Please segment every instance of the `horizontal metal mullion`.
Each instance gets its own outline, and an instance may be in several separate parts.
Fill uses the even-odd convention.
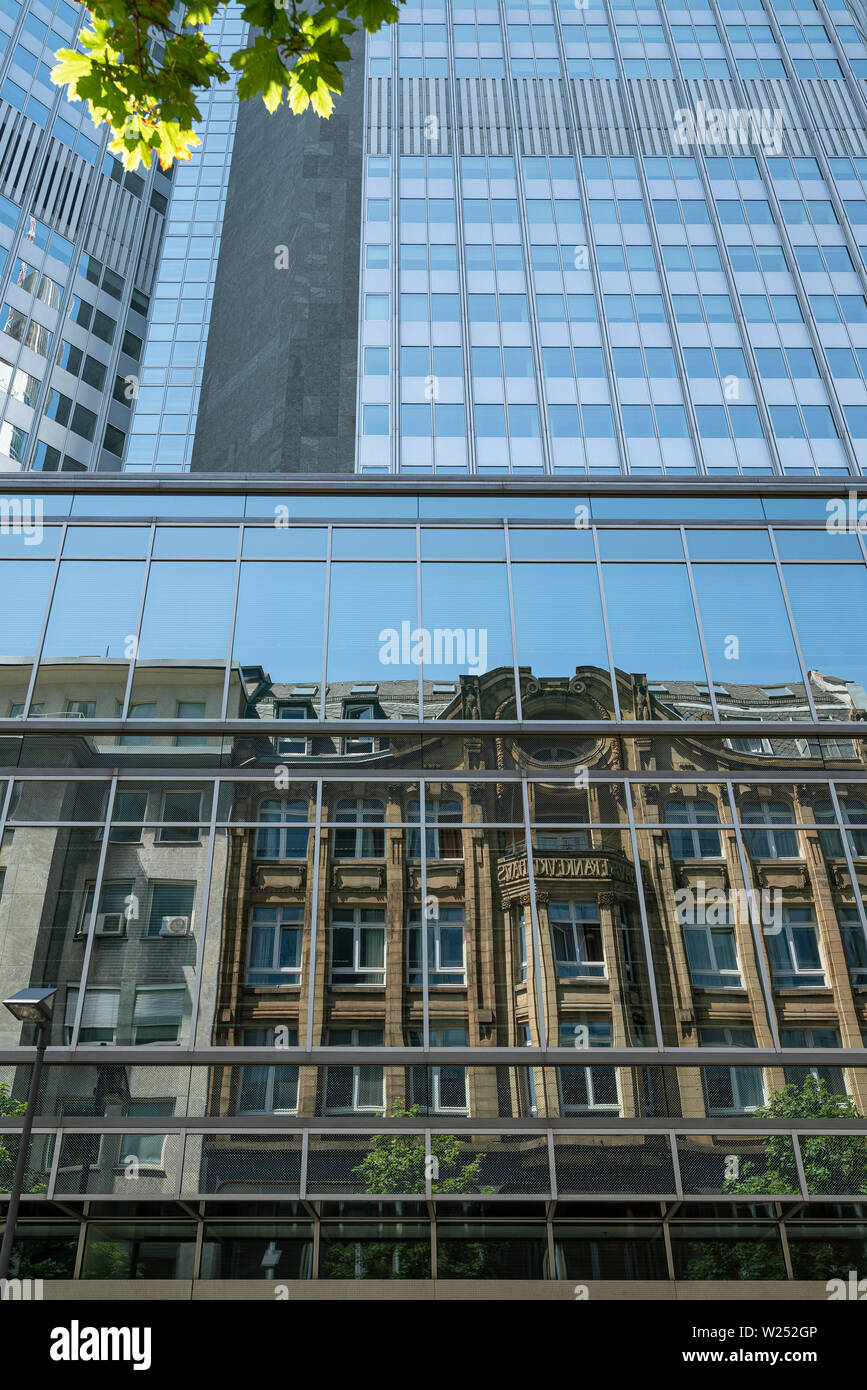
[[[45,1066],[138,1066],[304,1065],[313,1066],[364,1065],[403,1066],[615,1066],[679,1066],[690,1067],[731,1065],[792,1066],[817,1064],[867,1067],[867,1048],[786,1048],[776,1051],[764,1048],[552,1048],[464,1047],[423,1049],[403,1047],[314,1048],[308,1051],[297,1047],[226,1047],[149,1050],[131,1047],[48,1047],[45,1056]],[[35,1060],[35,1047],[0,1048],[0,1066],[29,1065]]]
[[[209,722],[198,719],[108,719],[72,720],[61,718],[0,718],[0,735],[65,734],[119,736],[129,734],[201,734],[217,738],[238,735],[290,738],[333,734],[354,737],[439,735],[443,732],[490,735],[563,733],[617,736],[668,736],[701,735],[703,739],[758,734],[792,739],[801,736],[856,739],[867,736],[867,732],[843,720],[727,720],[552,720],[524,721],[512,720],[365,720],[362,727],[357,720],[310,720],[290,727],[285,720],[236,718]],[[301,765],[318,765],[313,755]],[[161,752],[158,744],[151,749],[156,758]],[[383,753],[366,753],[365,757],[382,757]],[[357,764],[345,763],[347,770]]]
[[[34,1137],[53,1134],[106,1133],[139,1134],[213,1133],[276,1134],[288,1137],[299,1133],[356,1135],[362,1137],[384,1132],[422,1134],[427,1130],[472,1134],[485,1133],[541,1136],[548,1132],[612,1138],[625,1133],[757,1137],[775,1134],[864,1134],[867,1130],[867,1119],[838,1118],[758,1119],[752,1116],[718,1118],[708,1117],[625,1117],[619,1120],[609,1116],[476,1117],[430,1114],[410,1118],[343,1116],[248,1115],[226,1116],[167,1116],[161,1124],[155,1120],[136,1122],[135,1116],[38,1117],[34,1125]],[[0,1133],[14,1135],[23,1125],[23,1117],[3,1117],[0,1121]]]
[[[509,1204],[552,1201],[550,1192],[481,1194],[477,1193],[451,1194],[433,1193],[428,1199],[421,1194],[312,1193],[302,1199],[297,1192],[286,1191],[278,1193],[246,1192],[242,1193],[184,1192],[179,1197],[148,1193],[136,1196],[136,1204],[176,1205],[180,1214],[197,1221],[209,1219],[188,1210],[193,1203],[226,1204],[261,1203],[266,1197],[269,1202],[302,1203],[305,1208],[312,1208],[306,1219],[334,1220],[321,1212],[322,1205],[342,1202],[355,1203],[361,1200],[386,1204],[417,1202],[428,1208],[417,1220],[423,1224],[429,1223],[429,1203],[447,1209],[436,1218],[446,1230],[452,1222],[465,1222],[465,1214],[455,1215],[450,1209],[456,1204],[485,1203],[485,1222],[515,1221],[508,1213]],[[643,1202],[649,1204],[744,1204],[743,1194],[648,1193],[623,1191],[612,1193],[564,1193],[554,1199],[555,1207],[564,1204]],[[791,1207],[863,1200],[863,1194],[776,1194],[760,1194],[762,1205],[787,1204],[783,1216],[791,1216]],[[77,1208],[97,1201],[101,1204],[128,1203],[130,1197],[124,1192],[92,1193],[61,1193],[48,1200],[50,1205],[67,1211],[71,1215],[78,1216]],[[634,1217],[634,1225],[649,1225],[665,1217],[643,1215]],[[35,1204],[46,1200],[43,1194],[23,1193],[22,1204]],[[136,1215],[136,1222],[162,1221],[166,1217]],[[494,1217],[489,1209],[491,1204],[502,1205],[504,1214]],[[555,1211],[555,1219],[572,1224],[571,1218]]]
[[[817,495],[838,496],[844,488],[856,492],[861,479],[844,474],[836,478],[760,476],[673,478],[669,475],[644,479],[631,475],[602,478],[583,477],[569,481],[541,476],[530,479],[502,476],[492,479],[471,475],[459,479],[392,475],[386,480],[342,473],[327,474],[195,473],[171,476],[113,474],[109,484],[103,474],[52,475],[43,473],[14,475],[8,492],[22,495],[111,494],[123,495],[262,495],[278,497],[341,493],[348,495],[466,495],[470,496],[551,495],[568,497],[618,494],[639,496],[676,495]],[[183,516],[171,519],[189,523],[197,518]],[[204,520],[228,520],[224,516]]]
[[[845,783],[867,782],[867,769],[860,766],[830,769],[787,766],[779,768],[739,768],[726,771],[678,771],[616,772],[588,769],[587,781],[591,785],[710,785],[724,787],[731,779],[738,785],[799,782],[826,786],[829,780]],[[0,768],[1,779],[39,783],[55,781],[108,783],[114,770],[123,783],[141,783],[143,787],[175,781],[185,785],[219,779],[226,785],[273,787],[273,778],[264,767],[256,771],[217,764],[211,767],[180,768],[165,765],[146,769],[139,764],[126,768]],[[393,782],[413,786],[423,779],[429,782],[448,780],[458,786],[489,782],[495,784],[533,782],[574,786],[574,777],[531,768],[502,770],[482,769],[470,773],[466,769],[422,767],[412,770],[364,765],[362,778],[349,776],[351,769],[342,765],[339,769],[312,763],[300,766],[292,781],[315,784],[316,780],[345,782],[353,780]],[[105,820],[47,821],[20,821],[10,817],[10,826],[58,825],[99,829]],[[577,829],[628,828],[624,822],[572,822],[563,822]],[[523,826],[523,822],[463,822],[471,828]],[[269,823],[218,820],[216,824],[260,829]],[[683,822],[636,822],[638,828],[683,827]],[[180,822],[147,822],[150,828],[182,825]],[[794,828],[829,828],[805,822]],[[113,821],[113,825],[139,825],[145,822]],[[730,822],[719,822],[720,828],[731,829]],[[203,822],[189,822],[187,826],[201,826]],[[790,821],[780,825],[792,829]],[[758,828],[773,828],[762,823]]]

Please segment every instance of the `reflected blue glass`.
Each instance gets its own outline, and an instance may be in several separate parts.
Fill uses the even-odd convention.
[[[419,515],[423,518],[457,518],[466,520],[476,518],[561,519],[570,526],[574,520],[576,506],[581,505],[589,507],[589,499],[578,496],[486,497],[457,495],[453,496],[426,496],[419,498]]]
[[[89,517],[201,517],[240,518],[244,513],[244,500],[242,496],[159,494],[129,494],[117,493],[97,494],[83,491],[72,499],[71,515]]]
[[[328,520],[336,518],[416,518],[418,509],[418,499],[412,496],[397,496],[378,492],[374,494],[282,495],[250,496],[246,499],[246,517],[272,519],[276,517],[297,518],[312,518]]]
[[[589,666],[601,668],[607,675],[609,667],[596,569],[593,564],[515,564],[511,567],[519,667],[529,667],[535,677],[572,678],[578,671]]]
[[[197,659],[224,658],[228,649],[235,566],[225,562],[208,561],[189,563],[178,561],[154,561],[150,569],[138,654],[139,661],[157,658],[187,664]]]
[[[419,671],[410,651],[410,635],[417,627],[416,564],[399,562],[376,565],[366,563],[336,562],[331,568],[328,642],[328,680],[356,682],[417,680]]]
[[[51,561],[36,561],[2,560],[0,564],[0,591],[4,596],[0,618],[0,656],[7,658],[33,657],[38,643],[54,567]]]
[[[150,529],[146,527],[70,526],[67,531],[63,551],[64,558],[108,557],[129,558],[140,558],[146,555],[150,537]]]
[[[18,557],[26,559],[45,559],[56,555],[61,532],[59,527],[40,527],[36,512],[23,513],[23,525],[21,530],[0,531],[0,557]]]
[[[457,558],[472,559],[503,559],[505,555],[505,543],[503,531],[498,529],[475,530],[458,528],[450,529],[423,529],[421,533],[421,557],[428,560]]]
[[[140,561],[101,561],[63,560],[60,567],[43,649],[43,659],[53,657],[129,660],[131,654],[129,645],[136,632],[145,565]]]
[[[685,566],[673,564],[615,563],[603,564],[603,581],[615,669],[630,674],[643,674],[654,680],[705,680],[705,673]]]
[[[422,563],[422,627],[429,636],[433,648],[430,661],[424,664],[425,679],[456,679],[462,674],[478,675],[499,667],[514,667],[505,565],[496,564],[446,563]],[[448,632],[458,634],[453,640],[447,637]]]
[[[588,560],[594,558],[594,547],[592,533],[587,529],[573,527],[569,529],[522,529],[510,528],[509,535],[510,556],[513,560],[540,559]]]
[[[867,684],[867,571],[853,566],[836,567],[826,571],[817,566],[783,565],[783,572],[806,667],[827,676]],[[861,692],[853,691],[852,697],[861,709],[867,704]],[[840,718],[849,717],[843,705]]]
[[[261,667],[266,678],[279,683],[321,682],[324,622],[325,566],[322,562],[288,562],[282,563],[242,563],[236,613],[232,661],[243,667]]]
[[[324,528],[312,527],[259,527],[247,526],[245,530],[241,554],[246,558],[279,559],[302,558],[325,558],[327,550],[327,532]]]
[[[687,530],[686,537],[690,557],[693,561],[710,560],[773,560],[773,553],[769,537],[765,530],[718,530]]]
[[[827,499],[821,497],[811,498],[777,498],[771,497],[763,499],[761,504],[764,516],[770,521],[780,520],[826,522],[828,518]]]
[[[594,519],[627,520],[641,521],[648,519],[678,523],[705,520],[719,523],[730,520],[764,520],[761,502],[759,498],[732,497],[654,497],[640,496],[632,497],[607,496],[594,498],[591,504],[591,514]]]
[[[638,559],[683,559],[683,548],[679,532],[663,530],[642,530],[635,528],[628,530],[609,530],[602,528],[597,532],[601,559],[633,558]]]
[[[693,571],[711,675],[714,680],[771,685],[780,682],[801,682],[802,678],[789,622],[775,567],[771,565],[746,565],[734,566],[706,564],[697,566]]]
[[[29,504],[34,511],[41,507],[42,515],[52,518],[69,516],[73,499],[72,495],[58,493],[50,494],[28,493],[19,499],[23,505]],[[14,504],[16,498],[11,496],[10,501]]]
[[[187,559],[198,558],[233,559],[238,553],[238,532],[236,528],[196,527],[158,527],[155,532],[153,554],[154,558],[170,558]]]
[[[851,532],[805,531],[792,531],[778,530],[774,533],[780,560],[852,561],[863,564],[863,558],[857,535]]]
[[[416,556],[416,530],[410,527],[396,528],[359,528],[335,527],[332,536],[332,559],[369,559],[392,560],[405,559],[414,560]]]

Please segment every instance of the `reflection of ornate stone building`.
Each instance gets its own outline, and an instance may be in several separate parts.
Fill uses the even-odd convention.
[[[580,735],[469,738],[429,733],[456,777],[428,782],[423,875],[418,790],[389,776],[420,765],[416,740],[303,739],[303,719],[293,719],[293,738],[252,742],[259,768],[269,761],[283,770],[282,788],[238,783],[230,838],[213,1043],[262,1042],[278,1028],[303,1041],[309,1017],[312,1044],[411,1046],[423,1039],[421,937],[428,934],[430,1035],[470,1046],[653,1047],[656,1008],[665,1046],[773,1046],[774,1027],[790,1046],[858,1047],[867,1028],[867,965],[842,837],[825,826],[834,816],[822,782],[779,782],[781,768],[814,775],[833,759],[843,773],[858,765],[856,741],[681,737],[633,739]],[[487,1069],[480,1065],[449,1077],[449,1105],[442,1101],[443,1080],[416,1068],[356,1068],[352,1093],[303,1067],[291,1107],[301,1114],[370,1113],[408,1097],[426,1110],[474,1114],[742,1114],[761,1099],[762,1083],[748,1067],[730,1078],[684,1067],[664,1081],[659,1069],[593,1067],[585,1064],[561,1068],[560,1075]],[[581,670],[571,682],[522,677],[526,716],[600,718],[592,671]],[[509,671],[463,679],[439,717],[511,718]],[[730,690],[732,698],[779,718],[778,699],[797,705],[797,691]],[[316,868],[315,786],[290,777],[311,761],[326,770]],[[312,689],[268,692],[267,716],[316,697]],[[724,779],[758,774],[770,768],[768,784],[736,788],[739,840]],[[381,715],[409,692],[367,685],[362,697]],[[291,966],[272,954],[270,977],[255,954],[291,937]],[[710,905],[704,921],[681,922],[678,907],[686,895]],[[620,703],[645,700],[640,679],[620,676]],[[634,772],[632,817],[642,874],[636,875],[627,789],[619,778]],[[528,862],[521,786],[505,777],[524,777],[534,858]],[[848,839],[856,861],[867,851],[867,835],[852,829]],[[781,921],[761,922],[762,903],[771,901]],[[822,1073],[839,1086],[843,1075],[830,1058]],[[783,1070],[769,1068],[764,1089],[783,1084]],[[328,692],[343,712],[352,687]],[[852,814],[863,824],[867,803],[853,795]],[[862,1103],[860,1080],[851,1072],[844,1082]],[[242,1101],[226,1092],[218,1104],[229,1109]],[[645,782],[657,770],[666,782]]]

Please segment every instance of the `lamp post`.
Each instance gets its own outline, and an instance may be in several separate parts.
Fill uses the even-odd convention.
[[[40,1077],[52,1014],[51,1001],[57,989],[27,988],[1,1002],[18,1020],[37,1023],[36,1057],[30,1081],[26,1110],[20,1137],[16,1167],[9,1199],[4,1233],[0,1250],[0,1280],[7,1280],[18,1212],[37,1101]]]

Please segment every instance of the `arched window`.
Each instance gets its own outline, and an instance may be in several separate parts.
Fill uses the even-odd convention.
[[[816,922],[811,908],[784,907],[782,913],[782,929],[774,934],[767,934],[765,938],[770,960],[774,987],[778,989],[806,988],[812,989],[825,987],[826,979]]]
[[[258,818],[260,824],[267,827],[256,831],[255,858],[269,861],[306,858],[309,828],[306,824],[308,815],[307,803],[302,799],[270,799],[260,803]]]
[[[559,901],[550,903],[548,909],[556,973],[558,978],[576,979],[597,978],[602,979],[606,975],[599,910],[595,902]]]
[[[408,922],[407,963],[407,980],[410,987],[420,988],[423,984],[423,926],[426,926],[428,965],[428,983],[431,987],[466,984],[466,967],[463,907],[441,907],[436,918],[430,918],[423,924],[420,908],[410,908]]]
[[[457,860],[463,857],[461,830],[457,829],[462,819],[461,802],[455,799],[427,798],[425,808],[425,852],[428,860]],[[411,828],[407,833],[407,854],[409,859],[418,860],[421,856],[421,840],[420,829]],[[420,801],[414,800],[407,803],[407,821],[418,824],[420,817]]]
[[[753,859],[795,859],[800,857],[800,847],[797,832],[783,828],[757,830],[744,828],[743,836],[746,848]],[[786,826],[795,823],[794,813],[790,805],[784,801],[759,800],[742,803],[740,810],[741,821],[744,826]]]
[[[718,824],[721,818],[719,810],[710,800],[670,800],[665,803],[664,814],[666,823],[689,828],[668,830],[674,860],[684,860],[722,857],[721,844],[719,831],[708,827]]]
[[[854,858],[867,858],[867,830],[856,830],[855,826],[867,826],[867,802],[857,797],[840,797],[840,803],[842,816],[848,828],[846,833],[850,851]],[[840,832],[836,829],[820,832],[820,840],[823,854],[826,859],[844,859],[845,855]],[[837,825],[833,805],[830,800],[818,800],[814,806],[815,817],[818,824]]]
[[[384,858],[384,838],[385,802],[375,798],[343,798],[338,801],[335,813],[337,828],[334,833],[334,857],[343,859],[360,858]]]

